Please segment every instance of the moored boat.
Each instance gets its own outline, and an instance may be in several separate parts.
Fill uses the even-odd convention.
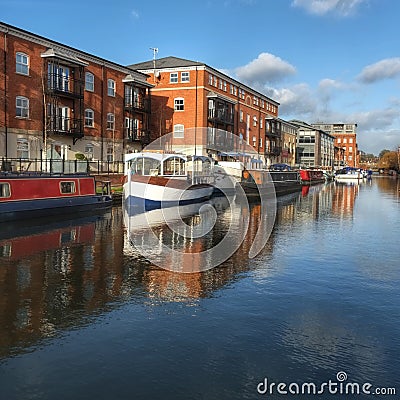
[[[247,197],[251,198],[260,196],[260,191],[264,194],[270,194],[275,191],[275,195],[278,196],[296,192],[301,190],[301,185],[300,176],[298,171],[291,170],[289,166],[282,168],[273,167],[273,169],[257,168],[245,168],[243,164],[239,161],[231,162],[222,162],[218,162],[218,167],[223,169],[236,180],[237,184],[241,186]]]
[[[213,194],[211,161],[208,157],[196,156],[188,156],[176,153],[152,152],[125,154],[125,170],[126,180],[123,186],[125,204],[129,206],[137,206],[145,210],[149,210],[201,202],[209,199]]]
[[[366,179],[368,176],[368,172],[364,171],[359,168],[350,167],[346,167],[335,172],[335,179],[338,180],[359,180]]]
[[[68,214],[85,213],[107,209],[112,206],[112,200],[109,182],[96,182],[94,177],[87,174],[58,174],[54,175],[43,173],[7,173],[0,173],[0,222],[62,214]],[[97,185],[101,185],[97,194]]]
[[[307,169],[300,169],[300,176],[302,184],[310,185],[320,183],[325,181],[325,179],[323,171],[319,169],[305,168]]]

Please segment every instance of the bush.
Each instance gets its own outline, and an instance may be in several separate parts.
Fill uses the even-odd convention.
[[[79,160],[86,160],[86,158],[84,154],[80,153],[76,153],[75,156],[76,159]]]

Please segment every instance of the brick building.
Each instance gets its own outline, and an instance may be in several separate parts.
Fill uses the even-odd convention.
[[[335,146],[342,148],[344,151],[343,160],[343,164],[349,166],[354,167],[358,167],[359,162],[359,158],[356,132],[357,124],[353,123],[338,123],[332,124],[321,122],[317,123],[311,125],[317,129],[321,129],[329,133],[335,137]],[[335,166],[340,166],[340,162],[339,164]]]
[[[206,147],[212,145],[211,141],[218,140],[219,133],[226,131],[239,136],[254,148],[268,164],[278,161],[282,148],[281,130],[276,128],[280,123],[278,119],[278,109],[279,103],[213,68],[203,63],[174,57],[168,57],[131,65],[128,67],[149,75],[148,82],[155,86],[152,90],[152,101],[151,130],[156,138],[171,132],[175,138],[183,137],[191,128],[204,129],[208,132]]]
[[[54,158],[74,159],[76,153],[84,153],[88,159],[104,161],[122,160],[123,152],[139,150],[150,141],[149,120],[151,105],[150,89],[152,85],[147,82],[146,75],[126,67],[67,46],[4,23],[0,23],[0,157],[39,158],[45,154]]]

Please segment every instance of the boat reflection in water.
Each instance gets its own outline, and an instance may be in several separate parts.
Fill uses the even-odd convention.
[[[234,196],[227,197],[221,196],[205,202],[151,210],[146,212],[140,207],[124,206],[124,224],[127,230],[131,245],[154,264],[170,271],[188,273],[203,271],[211,268],[220,254],[216,255],[215,250],[224,241],[232,239],[228,245],[236,249],[240,244],[240,235],[232,235],[232,229],[240,228],[241,216],[237,205],[234,201]],[[218,230],[214,229],[218,218]]]

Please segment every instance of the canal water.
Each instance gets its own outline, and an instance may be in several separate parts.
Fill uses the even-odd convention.
[[[253,202],[248,210],[238,211],[249,218],[249,230],[239,249],[218,267],[199,273],[176,273],[157,267],[135,248],[123,207],[114,207],[110,213],[80,219],[0,226],[0,399],[217,399],[299,398],[346,399],[378,398],[400,399],[400,202],[399,181],[389,178],[376,178],[360,184],[324,184],[305,189],[300,193],[279,198],[275,224],[265,247],[255,258],[249,259],[248,252],[262,218],[259,204]],[[155,237],[176,248],[191,246],[193,254],[201,247],[211,247],[222,240],[227,231],[226,223],[238,210],[231,210],[221,199],[214,202],[218,222],[202,242],[185,241],[167,227],[154,227]],[[198,216],[185,219],[193,226]]]

